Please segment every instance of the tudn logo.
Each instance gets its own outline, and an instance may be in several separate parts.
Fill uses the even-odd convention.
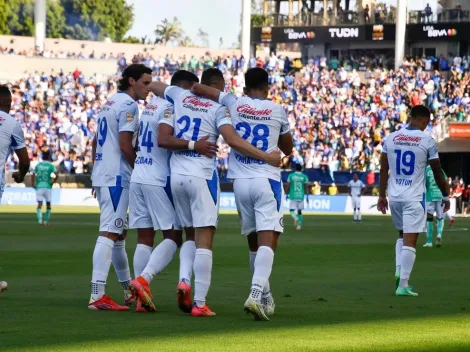
[[[358,38],[359,36],[359,28],[330,28],[329,31],[332,38]]]

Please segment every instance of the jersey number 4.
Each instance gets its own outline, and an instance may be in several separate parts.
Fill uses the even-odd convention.
[[[406,151],[402,154],[402,150],[398,149],[395,150],[396,158],[396,175],[401,175],[402,173],[407,176],[410,176],[414,174],[415,168],[415,154],[411,151]]]
[[[140,123],[139,133],[140,145],[141,146],[137,148],[140,152],[140,147],[145,147],[147,148],[147,153],[151,153],[152,147],[155,145],[152,141],[152,132],[149,128],[149,122],[146,123],[145,128],[144,130],[144,126],[142,120]]]
[[[246,141],[252,134],[253,136],[251,144],[265,152],[267,151],[268,147],[268,138],[270,133],[268,125],[261,124],[255,125],[252,130],[250,125],[246,122],[240,122],[236,125],[235,129],[238,131],[244,130],[244,134],[241,137]],[[262,142],[261,147],[258,146],[259,142]]]

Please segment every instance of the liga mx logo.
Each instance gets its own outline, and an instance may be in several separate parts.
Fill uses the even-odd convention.
[[[115,220],[115,226],[118,228],[122,228],[124,224],[124,223],[123,219],[119,218]]]

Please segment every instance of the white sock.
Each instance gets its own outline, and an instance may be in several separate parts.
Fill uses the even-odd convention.
[[[205,304],[207,294],[210,286],[211,280],[212,262],[213,260],[212,255],[212,251],[208,249],[197,249],[196,252],[194,263],[195,288],[194,293],[194,301],[198,307],[203,307]]]
[[[257,256],[257,252],[253,252],[251,251],[249,252],[250,268],[253,274],[254,273],[256,254]],[[263,293],[263,297],[271,297],[270,287],[269,280],[268,283],[264,286]]]
[[[111,265],[111,261],[114,244],[112,240],[102,236],[99,236],[96,242],[95,248],[93,254],[92,288],[92,292],[91,297],[92,300],[98,300],[104,295],[106,282],[109,271]]]
[[[353,220],[356,220],[356,209],[353,209]]]
[[[401,256],[401,263],[400,280],[400,284],[399,282],[400,287],[404,288],[408,287],[408,283],[413,267],[416,257],[416,249],[412,247],[407,246],[403,246]]]
[[[251,297],[256,300],[260,301],[265,287],[268,283],[269,279],[272,269],[274,257],[274,251],[269,247],[265,246],[261,246],[258,250],[255,261],[255,270],[253,276],[251,290]]]
[[[165,239],[154,249],[150,257],[150,259],[147,265],[141,274],[149,284],[152,281],[153,277],[162,271],[172,260],[177,249],[177,245],[173,240],[169,239]]]
[[[358,209],[357,212],[357,217],[360,222],[362,219],[362,215],[360,209]]]
[[[152,253],[152,247],[142,244],[137,244],[133,259],[133,263],[135,278],[136,278],[141,275],[143,271],[147,265],[150,259],[150,257]]]
[[[196,246],[194,241],[187,241],[183,243],[183,244],[180,250],[180,265],[179,278],[179,282],[184,281],[189,285],[191,284],[191,280],[193,268],[196,252]]]
[[[118,279],[122,286],[124,290],[127,290],[129,286],[131,280],[130,271],[129,267],[127,254],[125,248],[125,240],[121,241],[116,241],[112,253],[112,263],[116,272]]]
[[[395,275],[399,276],[400,275],[401,261],[401,255],[403,244],[403,240],[404,239],[400,238],[398,240],[397,238],[395,249],[396,257],[396,271]]]

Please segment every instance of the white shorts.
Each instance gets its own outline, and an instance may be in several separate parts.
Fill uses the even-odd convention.
[[[352,207],[354,209],[360,209],[361,205],[361,197],[359,196],[353,196],[351,197]]]
[[[175,210],[172,197],[170,183],[170,177],[165,187],[135,183],[131,183],[130,187],[129,208],[129,228],[133,229],[146,228],[152,228],[155,230],[163,230],[180,229],[177,223]]]
[[[431,202],[427,202],[426,205],[427,210],[427,214],[432,215],[436,214],[436,216],[438,219],[442,219],[444,216],[443,210],[442,201],[433,201]]]
[[[129,202],[129,189],[118,186],[112,187],[95,187],[96,194],[100,209],[100,227],[98,231],[118,234],[122,234],[125,229],[127,229],[127,213]]]
[[[220,193],[219,180],[215,171],[212,180],[207,180],[203,178],[192,176],[175,174],[171,173],[171,188],[177,216],[179,224],[183,227],[192,227],[196,228],[203,227],[217,227],[218,219]]]
[[[242,234],[247,235],[254,232],[263,231],[273,231],[282,233],[284,228],[283,215],[283,188],[281,182],[266,178],[255,178],[251,179],[234,179],[234,190],[236,205],[240,218],[242,229]]]
[[[36,198],[37,202],[44,202],[50,203],[51,201],[51,189],[47,189],[43,188],[44,189],[37,189],[36,192]]]
[[[396,229],[405,233],[418,233],[425,232],[426,220],[426,214],[425,203],[419,201],[399,202],[395,202],[391,201],[390,204],[390,209],[394,225]]]
[[[292,210],[303,210],[304,208],[304,201],[301,201],[289,200],[289,209]]]

